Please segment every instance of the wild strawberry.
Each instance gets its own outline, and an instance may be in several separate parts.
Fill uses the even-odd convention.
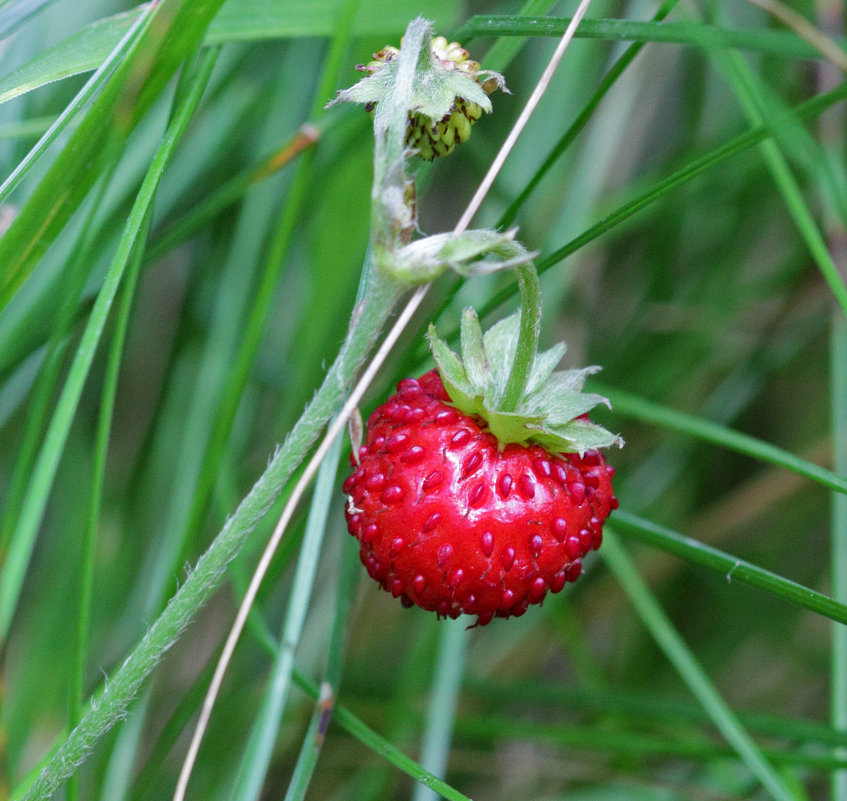
[[[595,369],[552,372],[565,350],[561,345],[535,356],[520,400],[510,412],[498,408],[498,391],[514,357],[520,322],[519,314],[503,321],[482,336],[475,314],[468,309],[463,320],[463,362],[429,331],[438,368],[419,378],[400,381],[395,394],[370,415],[366,440],[351,476],[346,481],[348,529],[360,542],[360,558],[371,576],[408,607],[414,604],[443,616],[476,615],[479,626],[495,617],[518,616],[580,575],[584,555],[601,544],[603,522],[617,505],[610,482],[613,472],[597,449],[620,440],[589,421],[585,413],[603,399],[580,391],[586,375]]]

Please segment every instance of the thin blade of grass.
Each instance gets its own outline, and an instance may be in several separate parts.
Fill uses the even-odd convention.
[[[84,709],[86,669],[89,652],[92,601],[94,594],[95,560],[100,522],[107,457],[120,371],[126,337],[142,261],[143,248],[139,247],[134,250],[127,269],[106,368],[97,427],[88,517],[84,538],[79,581],[74,669],[69,725],[70,730],[82,719]],[[150,206],[139,230],[139,241],[145,241],[149,233],[153,210]],[[75,775],[68,784],[68,801],[76,801],[79,797],[78,783]],[[113,792],[109,797],[115,801],[120,801]]]
[[[43,7],[54,1],[52,0],[13,0],[0,4],[0,39],[5,38],[34,15]]]
[[[217,55],[216,51],[208,51],[202,60],[191,94],[186,97],[175,116],[151,165],[126,224],[125,230],[99,293],[53,416],[32,477],[32,483],[24,501],[19,525],[10,546],[8,561],[3,567],[0,596],[0,639],[5,639],[15,611],[24,576],[71,423],[110,310],[133,252],[141,243],[140,238],[160,180],[169,159],[196,109]],[[59,777],[42,774],[30,792],[31,798],[40,798],[56,789]],[[76,765],[72,759],[68,765],[72,768]]]
[[[257,273],[264,268],[263,250],[267,228],[273,225],[276,197],[283,188],[278,181],[255,187],[240,209],[214,295],[214,308],[193,384],[190,404],[191,412],[182,432],[183,447],[177,453],[174,475],[179,476],[167,498],[161,532],[151,553],[151,569],[138,577],[143,593],[142,614],[146,619],[160,612],[170,592],[172,581],[192,536],[196,532],[207,509],[208,498],[218,475],[220,459],[209,459],[210,441],[228,442],[230,427],[222,427],[220,423],[221,406],[237,410],[243,398],[242,388],[232,389],[233,362],[242,347],[248,318],[255,313]],[[273,102],[262,133],[263,141],[273,140],[285,121],[285,113],[279,102]],[[289,55],[288,65],[296,63],[296,52]],[[286,208],[292,203],[288,195]]]
[[[343,705],[335,707],[334,719],[342,728],[358,740],[370,750],[383,758],[422,785],[431,789],[449,801],[471,801],[468,797],[428,771],[379,734]],[[314,700],[318,701],[320,697],[319,687],[301,672],[295,671],[294,678],[299,687]]]
[[[118,155],[115,151],[110,157],[112,164],[106,171],[89,208],[71,260],[61,277],[59,288],[63,299],[55,319],[55,323],[46,344],[46,351],[28,401],[26,421],[21,444],[6,492],[0,526],[0,554],[5,555],[17,527],[24,498],[31,481],[41,442],[47,424],[50,405],[54,397],[81,294],[88,279],[96,233],[93,221],[102,201]]]
[[[787,58],[818,59],[824,58],[817,49],[792,33],[752,29],[739,29],[684,22],[658,24],[650,22],[610,19],[586,19],[580,28],[576,38],[599,39],[610,41],[633,41],[688,45],[710,50],[717,48],[733,48],[777,55]],[[477,15],[464,24],[457,35],[461,37],[522,36],[559,37],[569,24],[570,17],[529,17],[513,15]]]
[[[0,79],[0,104],[53,82],[97,69],[130,27],[155,4],[149,3],[92,22]],[[224,44],[229,42],[331,36],[336,33],[340,12],[335,2],[311,3],[304,4],[301,0],[280,0],[270,3],[259,0],[230,0],[212,22],[204,39],[205,45]],[[389,36],[404,28],[407,21],[421,10],[412,0],[381,0],[366,4],[353,22],[352,32],[358,36]],[[446,29],[455,23],[455,4],[449,0],[430,0],[426,10],[427,17]]]
[[[676,188],[753,147],[775,133],[769,126],[762,125],[755,127],[696,159],[637,195],[605,216],[572,240],[537,262],[537,271],[542,274],[618,225],[642,209]],[[791,117],[792,122],[816,117],[835,104],[847,98],[847,82],[810,100],[793,107]],[[481,318],[508,301],[515,295],[515,287],[507,287],[491,299],[480,312]]]
[[[502,73],[515,57],[528,37],[499,37],[486,54],[485,61],[486,68]],[[532,16],[545,16],[556,5],[553,0],[526,0],[517,13],[517,17]],[[463,36],[461,30],[457,35],[458,39],[467,43],[471,36]]]
[[[147,23],[127,54],[106,82],[100,93],[60,153],[0,241],[0,309],[4,308],[87,194],[103,168],[101,154],[106,140],[113,136],[126,138],[185,59],[194,51],[223,0],[211,0],[207,3],[194,3],[187,0],[162,0],[154,5]]]
[[[341,680],[350,615],[354,602],[354,596],[360,569],[360,562],[357,549],[348,544],[341,556],[335,609],[326,665],[315,710],[306,733],[284,801],[301,801],[305,798],[321,752],[334,709],[336,696]]]
[[[421,748],[420,765],[433,774],[441,777],[446,774],[450,753],[453,731],[455,725],[461,684],[465,665],[470,634],[463,621],[443,621],[438,652],[434,669],[434,678],[430,693]],[[417,784],[412,797],[413,801],[436,801],[438,796],[433,788]]]
[[[832,433],[835,465],[837,469],[847,472],[847,323],[842,316],[834,314],[831,323],[830,363],[831,379]],[[832,630],[831,701],[831,721],[835,729],[847,733],[847,626],[835,624]],[[847,497],[841,494],[832,494],[832,577],[833,597],[837,601],[847,606]],[[831,784],[833,800],[847,797],[847,771],[841,770],[833,773]],[[847,747],[841,747],[835,751],[840,756],[847,755]]]
[[[622,757],[638,757],[663,761],[672,758],[709,762],[737,755],[731,745],[714,742],[709,733],[683,732],[664,734],[646,732],[633,720],[631,730],[619,725],[613,729],[591,724],[585,725],[541,722],[492,714],[483,716],[473,715],[463,716],[457,721],[456,730],[466,739],[479,742],[510,740],[566,747],[569,755],[575,752],[591,752]],[[760,749],[764,757],[777,764],[799,766],[823,772],[846,767],[847,759],[827,753],[801,751],[794,747],[783,749],[770,747]]]
[[[321,465],[317,476],[300,555],[292,586],[279,646],[263,700],[257,714],[255,723],[246,742],[233,793],[234,801],[254,801],[260,796],[278,733],[290,686],[296,650],[302,636],[305,620],[313,590],[330,506],[335,494],[335,481],[341,448],[341,438],[337,438]]]
[[[591,97],[539,167],[502,214],[497,224],[497,228],[506,228],[512,225],[520,209],[543,178],[564,154],[579,134],[593,118],[594,113],[603,99],[630,65],[644,46],[644,42],[635,42],[628,47],[606,73]],[[677,4],[679,0],[665,0],[653,16],[653,22],[658,23],[665,19]],[[501,39],[500,42],[508,42],[510,39]]]
[[[270,238],[260,277],[251,295],[248,314],[237,334],[237,345],[231,361],[222,396],[202,458],[203,469],[198,478],[189,515],[189,531],[198,525],[216,479],[217,467],[221,462],[243,393],[256,360],[288,254],[302,221],[302,215],[313,183],[314,149],[310,148],[301,152],[294,171],[285,205]],[[341,16],[312,103],[312,118],[319,121],[323,113],[323,98],[329,95],[341,68],[342,57],[352,35],[353,10],[358,6],[358,0],[351,0],[347,5],[347,12]]]
[[[843,311],[847,316],[847,285],[831,255],[825,238],[815,221],[796,180],[780,147],[780,137],[762,142],[760,147],[769,171],[781,194],[788,211],[819,270]],[[736,53],[728,53],[718,59],[727,73],[729,80],[749,119],[753,124],[762,125],[782,115],[782,110],[768,94],[751,70]],[[844,208],[840,202],[835,208]]]
[[[754,437],[712,422],[704,418],[678,411],[618,389],[591,382],[592,389],[609,398],[616,413],[669,430],[686,434],[745,455],[792,471],[836,492],[847,493],[847,477],[803,459],[788,451]]]
[[[785,601],[802,607],[842,624],[847,624],[847,606],[821,593],[674,531],[618,509],[609,525],[644,543],[725,574],[728,584],[737,581],[755,586],[768,592]]]
[[[86,82],[73,99],[50,125],[36,143],[0,186],[0,204],[6,200],[45,153],[49,147],[69,124],[103,88],[117,69],[121,58],[129,57],[146,31],[153,17],[153,6],[151,5],[135,19],[135,23],[127,30],[104,59],[96,71]],[[4,101],[0,92],[0,104]]]
[[[797,801],[797,796],[765,757],[732,710],[720,695],[641,577],[632,561],[613,533],[606,539],[601,554],[629,598],[644,625],[703,707],[717,728],[732,746],[751,772],[776,801]]]

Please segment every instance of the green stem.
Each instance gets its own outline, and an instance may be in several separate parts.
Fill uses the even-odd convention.
[[[835,469],[847,474],[847,324],[841,314],[833,313],[832,320],[831,348],[832,426]],[[833,628],[831,680],[831,720],[834,729],[847,732],[847,626],[835,624]],[[832,493],[832,587],[835,600],[847,605],[847,495]],[[832,799],[847,798],[847,770],[842,769],[832,774]],[[838,756],[847,755],[847,748],[835,749]]]
[[[521,326],[514,360],[499,409],[504,412],[515,411],[522,397],[536,356],[540,331],[541,309],[541,295],[540,284],[535,267],[531,264],[525,264],[517,268],[518,282],[521,298]]]
[[[91,701],[87,712],[50,761],[27,795],[24,801],[40,801],[50,797],[92,750],[96,742],[123,716],[128,705],[165,653],[176,641],[218,585],[230,561],[239,553],[247,538],[272,505],[297,467],[344,397],[347,386],[365,359],[383,324],[402,293],[402,287],[384,279],[371,281],[367,295],[355,309],[348,337],[317,393],[264,472],[251,489],[159,617],[123,664]]]

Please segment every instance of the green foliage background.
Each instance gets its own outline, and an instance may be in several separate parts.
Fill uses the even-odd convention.
[[[538,252],[545,302],[543,345],[566,339],[568,365],[601,364],[600,388],[614,403],[598,420],[626,437],[626,449],[612,454],[621,506],[580,580],[523,617],[473,629],[401,605],[366,579],[344,525],[339,477],[328,459],[313,495],[284,540],[230,669],[188,791],[195,798],[412,798],[498,799],[847,799],[847,257],[843,72],[819,51],[831,36],[843,59],[843,4],[806,0],[792,6],[817,31],[810,41],[743,0],[596,2],[479,216],[479,225],[519,225],[521,241]],[[577,3],[373,0],[166,0],[138,7],[97,0],[0,0],[0,725],[0,798],[23,799],[44,767],[64,798],[169,798],[221,645],[280,504],[259,524],[207,603],[198,595],[180,607],[193,622],[161,659],[115,676],[301,416],[344,340],[368,240],[372,139],[368,115],[356,108],[322,109],[336,90],[357,80],[352,66],[400,35],[419,12],[507,78],[511,94],[494,96],[495,113],[445,162],[419,166],[419,223],[427,234],[452,228],[531,91]],[[403,376],[429,368],[422,332],[432,318],[446,335],[469,302],[492,320],[517,304],[512,278],[439,279],[363,405],[365,413]],[[105,682],[95,705],[110,731],[78,737],[80,766],[67,784],[53,756]],[[329,703],[314,704],[322,680],[337,705],[323,737]]]

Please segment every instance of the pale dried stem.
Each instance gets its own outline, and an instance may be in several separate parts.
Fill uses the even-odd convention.
[[[423,285],[414,292],[337,416],[330,425],[324,438],[295,486],[257,565],[224,646],[203,703],[191,742],[183,764],[172,801],[184,801],[187,787],[222,682],[258,591],[286,529],[300,500],[333,442],[342,430],[388,355],[425,296],[429,285]],[[591,0],[583,0],[577,10],[526,105],[496,157],[484,179],[453,231],[457,235],[465,231],[481,205],[513,146],[546,89]]]

